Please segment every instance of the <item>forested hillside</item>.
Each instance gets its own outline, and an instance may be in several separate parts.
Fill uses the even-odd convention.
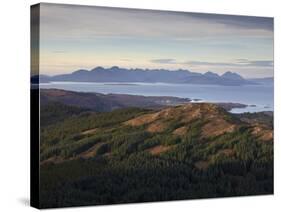
[[[41,163],[40,182],[40,194],[41,208],[52,207],[97,204],[107,204],[201,198],[269,194],[273,194],[273,135],[272,116],[255,114],[257,118],[252,115],[241,116],[230,114],[217,105],[204,103],[188,103],[184,105],[155,110],[149,109],[134,108],[118,109],[111,112],[96,112],[78,107],[71,107],[60,103],[48,105],[41,108],[45,117],[54,117],[41,119],[41,134],[40,159]]]

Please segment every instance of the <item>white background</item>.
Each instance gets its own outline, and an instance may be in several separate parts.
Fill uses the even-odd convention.
[[[0,122],[0,211],[31,211],[36,209],[29,207],[29,128],[30,123],[29,118],[29,76],[30,72],[29,63],[30,59],[29,22],[30,5],[39,2],[31,0],[2,0],[0,10]],[[280,142],[280,88],[281,72],[280,65],[281,28],[280,24],[281,18],[281,7],[278,0],[182,0],[69,0],[59,1],[49,0],[48,2],[122,7],[173,10],[199,12],[264,16],[275,16],[275,142],[275,194],[268,196],[232,198],[154,203],[152,204],[138,204],[76,208],[60,209],[60,211],[84,210],[128,212],[133,210],[137,212],[150,211],[209,211],[225,211],[229,212],[234,211],[278,211],[278,205],[281,209],[281,203]]]

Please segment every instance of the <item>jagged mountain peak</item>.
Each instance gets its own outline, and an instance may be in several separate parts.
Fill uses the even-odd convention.
[[[234,80],[244,80],[244,78],[240,75],[234,72],[228,71],[226,72],[225,73],[221,75],[221,77]]]
[[[205,73],[204,76],[211,77],[219,77],[219,75],[210,71],[209,71]]]

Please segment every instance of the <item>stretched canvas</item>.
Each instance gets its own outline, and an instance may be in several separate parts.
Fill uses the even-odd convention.
[[[31,7],[31,205],[38,208],[45,208],[179,200],[273,194],[273,87],[273,18],[151,10],[40,3]]]

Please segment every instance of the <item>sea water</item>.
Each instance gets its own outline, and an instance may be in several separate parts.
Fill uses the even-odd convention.
[[[235,108],[230,112],[237,113],[267,111],[273,111],[274,103],[273,101],[274,97],[274,93],[273,84],[246,85],[238,86],[203,85],[199,84],[179,84],[157,83],[120,83],[104,82],[100,83],[92,82],[52,82],[48,83],[41,83],[39,88],[52,88],[83,92],[93,92],[107,94],[111,93],[114,94],[125,94],[149,96],[169,96],[185,98],[189,98],[194,101],[207,102],[228,102],[245,104],[250,106],[244,108]]]

